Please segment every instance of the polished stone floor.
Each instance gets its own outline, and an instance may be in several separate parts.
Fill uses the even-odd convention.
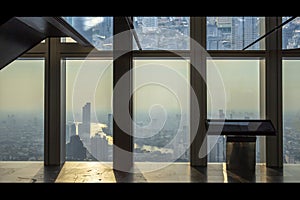
[[[45,167],[42,162],[0,162],[0,182],[11,183],[9,182],[18,183],[44,183],[42,182],[51,183],[100,183],[129,182],[135,182],[139,183],[148,182],[166,182],[171,183],[176,182],[198,182],[229,183],[266,182],[300,182],[300,165],[285,165],[283,169],[276,169],[268,168],[262,164],[258,164],[254,173],[235,172],[226,170],[226,165],[223,163],[209,163],[206,168],[198,168],[190,167],[188,163],[136,163],[134,168],[133,173],[123,173],[112,170],[112,163],[94,162],[67,162],[61,167]]]

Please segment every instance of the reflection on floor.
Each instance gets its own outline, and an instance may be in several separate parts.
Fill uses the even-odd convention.
[[[112,169],[112,163],[88,162],[67,162],[61,167],[44,167],[43,162],[0,162],[0,182],[18,182],[37,183],[41,182],[72,183],[92,182],[93,183],[102,182],[106,183],[117,182],[219,182],[228,183],[233,182],[237,183],[250,182],[300,182],[300,165],[285,165],[283,169],[277,169],[267,168],[264,164],[257,165],[255,173],[245,173],[226,170],[226,165],[223,163],[209,163],[206,168],[200,168],[190,167],[188,163],[136,163],[134,168],[133,173],[121,173]]]

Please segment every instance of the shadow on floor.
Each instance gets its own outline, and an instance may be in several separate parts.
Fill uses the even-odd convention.
[[[241,170],[227,170],[227,177],[228,183],[243,183],[256,182],[256,176],[255,171]]]
[[[142,175],[144,174],[138,170],[136,168],[134,173],[126,172],[121,171],[113,169],[113,174],[114,172],[115,179],[117,183],[125,183],[142,182],[147,182],[146,178]]]
[[[63,165],[61,166],[46,166],[42,167],[32,179],[32,181],[33,183],[38,182],[50,183],[54,183],[56,180],[59,174],[61,169],[62,169]]]
[[[191,167],[191,171],[190,178],[191,182],[208,182],[207,176],[208,172],[208,171],[207,167]]]

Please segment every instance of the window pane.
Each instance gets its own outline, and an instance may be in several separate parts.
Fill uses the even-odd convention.
[[[291,49],[300,48],[300,17],[298,17],[296,18],[285,25],[282,30],[282,48],[285,49]],[[283,17],[282,20],[283,22],[289,19],[291,17]]]
[[[190,32],[190,22],[189,17],[134,17],[134,26],[136,30],[137,34],[143,50],[156,50],[160,49],[169,50],[190,50],[190,40],[189,36]],[[134,49],[137,49],[136,43],[134,41]]]
[[[44,62],[43,58],[38,60],[17,60],[13,62],[0,71],[0,161],[43,161],[44,157]]]
[[[189,62],[182,59],[159,59],[161,58],[149,59],[138,59],[134,60],[134,74],[133,78],[135,91],[133,95],[133,114],[134,122],[134,161],[169,162],[174,161],[185,162],[189,161],[189,109]]]
[[[68,23],[88,40],[92,45],[99,50],[112,50],[112,46],[113,38],[112,40],[113,32],[113,17],[63,17]],[[74,42],[74,40],[69,38],[66,38],[64,42]]]
[[[300,106],[299,102],[300,98],[300,82],[299,78],[300,70],[300,60],[295,58],[294,60],[290,59],[283,60],[283,132],[283,162],[288,163],[299,164],[300,162]]]
[[[207,50],[241,50],[245,47],[253,42],[265,33],[264,21],[264,17],[246,17],[207,17]],[[247,50],[256,50],[265,49],[264,39],[259,42],[248,48]]]
[[[264,60],[254,58],[252,59],[227,59],[217,58],[215,59],[211,59],[207,61],[207,82],[208,86],[207,95],[207,114],[209,119],[257,119],[264,118],[264,114],[261,108],[264,104],[264,97],[260,96],[265,92],[262,84],[260,87],[260,77],[263,77],[261,69],[262,67],[264,70]],[[208,136],[208,149],[212,149],[208,156],[208,162],[225,162],[225,145],[225,137],[220,136],[216,144],[214,136]],[[256,144],[256,158],[257,162],[263,162],[265,159],[260,157],[264,155],[264,137],[258,137]],[[212,105],[212,98],[224,99],[225,103],[225,109],[222,109],[216,106]],[[216,81],[222,81],[225,86],[221,88],[217,86]],[[217,75],[215,70],[212,69],[217,69],[221,80],[216,79]],[[215,94],[221,94],[218,96],[211,96],[213,89]],[[225,96],[221,95],[225,93]]]
[[[112,59],[86,60],[81,59],[73,60],[68,59],[65,61],[66,65],[67,80],[66,85],[66,108],[67,112],[66,137],[66,160],[95,161],[112,161],[112,79]]]

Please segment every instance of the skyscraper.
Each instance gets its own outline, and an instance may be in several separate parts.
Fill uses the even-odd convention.
[[[85,104],[82,109],[82,120],[83,124],[90,124],[91,107],[91,106],[89,102]]]
[[[99,161],[107,161],[108,159],[108,142],[106,138],[102,135],[102,136],[99,134],[97,134],[91,138],[91,150],[92,156],[96,158]]]
[[[82,122],[78,127],[78,133],[85,146],[89,149],[90,145],[90,132],[91,124],[90,120],[91,112],[91,107],[89,102],[88,102],[83,106],[82,111]]]
[[[211,151],[209,153],[208,161],[211,162],[225,162],[225,158],[226,145],[225,136],[219,136],[217,139],[216,143],[213,142],[215,142],[212,138],[208,137],[208,146]]]
[[[111,114],[108,114],[108,123],[109,135],[111,135],[112,137],[113,131],[113,114],[109,113]]]
[[[259,28],[258,24],[259,22],[259,18],[255,17],[233,17],[232,20],[232,41],[233,49],[236,49],[240,50],[254,41],[259,37]],[[259,43],[255,43],[252,47],[249,48],[252,49],[259,49]]]

